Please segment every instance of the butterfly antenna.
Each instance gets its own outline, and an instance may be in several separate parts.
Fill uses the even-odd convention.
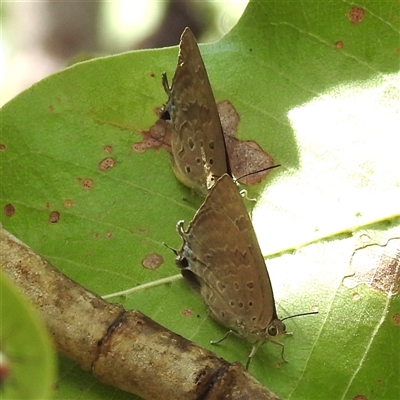
[[[279,164],[269,167],[256,171],[250,172],[234,179],[237,181],[238,181],[243,178],[249,176],[254,175],[258,173],[259,173],[272,169],[282,166]]]
[[[317,314],[319,313],[318,311],[314,311],[312,312],[302,313],[286,317],[280,320],[282,321],[292,318],[302,316]]]
[[[171,247],[164,242],[163,241],[163,245],[170,250],[177,256],[178,256],[178,254],[177,250]]]

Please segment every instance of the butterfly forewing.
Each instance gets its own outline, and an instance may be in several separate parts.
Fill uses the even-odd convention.
[[[178,231],[182,235],[184,243],[178,254],[178,265],[194,274],[199,281],[201,293],[205,302],[213,315],[220,323],[253,341],[259,341],[258,337],[251,337],[265,331],[271,321],[276,318],[276,312],[272,289],[262,254],[253,227],[242,199],[235,184],[230,176],[225,174],[217,182],[185,232],[182,225],[178,225]]]
[[[171,143],[172,153],[172,167],[177,178],[184,184],[192,188],[198,193],[205,196],[213,185],[216,179],[229,171],[225,145],[220,121],[216,104],[204,64],[195,39],[190,29],[186,28],[181,37],[178,63],[170,89],[164,76],[164,86],[169,96],[165,110],[169,115],[173,126]]]

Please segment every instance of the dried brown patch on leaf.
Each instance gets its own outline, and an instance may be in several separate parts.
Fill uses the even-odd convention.
[[[15,207],[11,204],[9,203],[4,206],[4,213],[7,217],[11,217],[15,212]]]
[[[111,154],[113,150],[113,147],[110,145],[106,145],[105,147],[104,145],[103,151],[107,154]]]
[[[57,223],[59,221],[60,217],[60,213],[57,211],[52,211],[49,216],[49,222],[52,223]]]
[[[274,161],[272,157],[261,148],[255,141],[249,140],[241,140],[235,137],[240,120],[240,116],[231,102],[227,100],[217,103],[217,107],[225,140],[226,148],[232,174],[237,178],[239,178],[239,182],[248,185],[254,185],[259,183],[269,175],[270,171],[265,170],[274,165]],[[171,154],[171,150],[172,124],[167,120],[161,118],[151,127],[149,131],[142,131],[143,136],[143,140],[132,145],[133,150],[140,153],[152,148],[156,149],[163,147]],[[157,108],[156,113],[160,118],[162,114],[162,108]],[[252,175],[241,178],[243,176],[248,174]]]
[[[0,151],[5,151],[6,149],[6,145],[2,143],[0,143]]]
[[[393,296],[399,292],[400,266],[400,238],[391,238],[385,245],[373,244],[369,244],[356,250],[353,254],[350,263],[352,275],[344,277],[343,284],[349,288],[353,288],[361,284],[365,284],[376,290],[380,291],[389,296]]]
[[[350,21],[352,24],[356,24],[360,23],[363,19],[365,15],[365,11],[363,8],[359,7],[352,7],[349,12],[348,15],[348,17]]]
[[[367,397],[363,395],[357,395],[355,396],[354,396],[352,400],[368,400],[368,397]]]
[[[400,326],[400,314],[398,313],[397,313],[393,315],[392,318],[393,323],[397,326]]]
[[[81,180],[81,185],[84,190],[88,190],[92,189],[94,185],[94,181],[90,178],[86,178],[86,179]]]
[[[68,199],[67,198],[64,202],[64,207],[67,208],[71,208],[73,204],[72,200]]]
[[[240,119],[239,115],[230,101],[226,100],[218,103],[217,106],[223,131],[229,161],[232,174],[235,178],[239,178],[239,182],[246,185],[254,185],[258,184],[267,177],[270,171],[266,169],[274,165],[274,159],[267,153],[254,141],[241,140],[235,137]],[[244,177],[247,173],[252,175]]]
[[[99,162],[99,169],[102,171],[106,171],[111,169],[115,166],[116,162],[116,160],[115,159],[111,157],[108,157]]]
[[[163,264],[164,260],[162,256],[156,253],[154,253],[147,255],[141,262],[142,266],[147,269],[154,270],[158,268],[159,266]]]
[[[182,311],[182,315],[186,317],[188,317],[192,316],[193,312],[191,309],[185,309]]]
[[[337,41],[335,44],[335,48],[337,49],[341,49],[345,46],[344,45],[343,41]]]
[[[142,153],[151,148],[155,149],[164,148],[171,153],[171,140],[172,126],[169,122],[159,118],[149,131],[141,131],[143,138],[141,142],[137,142],[132,144],[132,148],[135,152]]]
[[[254,185],[259,183],[268,176],[271,171],[265,169],[274,166],[274,159],[267,153],[254,141],[242,141],[233,137],[226,136],[225,140],[232,173],[240,182],[246,185]],[[245,176],[245,175],[250,174],[252,175]]]

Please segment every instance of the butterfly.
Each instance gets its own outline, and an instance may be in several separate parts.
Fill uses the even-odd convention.
[[[197,44],[193,34],[190,29],[186,28],[181,37],[179,48],[178,64],[170,88],[166,75],[163,74],[162,83],[169,98],[161,116],[162,119],[170,120],[173,128],[171,143],[172,157],[171,162],[172,168],[178,180],[202,196],[206,196],[218,177],[227,173],[231,175],[221,124],[215,100],[203,61]]]
[[[229,329],[226,335],[214,344],[225,339],[229,334],[233,333],[246,339],[253,344],[246,366],[246,369],[260,345],[268,341],[284,346],[274,340],[286,332],[285,324],[277,317],[276,308],[271,283],[255,232],[244,203],[235,183],[227,173],[218,179],[185,231],[183,221],[178,221],[177,230],[183,241],[181,248],[176,251],[176,264],[181,269],[182,275],[197,286],[203,299],[211,314],[218,322]]]

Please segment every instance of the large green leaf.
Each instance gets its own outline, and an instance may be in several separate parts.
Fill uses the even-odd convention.
[[[249,370],[270,388],[287,399],[349,398],[361,395],[376,399],[395,399],[400,389],[398,346],[400,335],[394,316],[400,312],[399,296],[374,291],[365,285],[350,289],[341,284],[362,231],[382,245],[400,232],[400,180],[398,162],[399,92],[399,5],[398,1],[361,1],[352,13],[363,16],[358,24],[350,22],[351,3],[333,1],[305,2],[279,1],[251,1],[238,25],[217,43],[200,47],[217,101],[228,99],[240,113],[239,137],[255,140],[283,166],[274,172],[268,183],[249,190],[258,200],[252,216],[264,255],[274,256],[267,261],[281,317],[319,307],[320,315],[287,321],[295,336],[285,339],[287,364],[282,364],[278,346],[264,346],[255,357]],[[177,47],[159,50],[133,52],[81,63],[41,81],[4,106],[2,113],[2,206],[12,203],[16,212],[10,217],[1,215],[4,226],[77,282],[102,295],[152,282],[152,286],[118,299],[128,308],[136,308],[180,334],[230,360],[245,361],[251,346],[238,339],[230,339],[217,346],[209,346],[209,340],[221,337],[225,330],[208,317],[202,302],[181,280],[159,285],[157,280],[175,275],[174,256],[162,243],[178,248],[180,240],[174,229],[179,218],[189,222],[201,202],[175,180],[165,151],[134,152],[130,146],[157,120],[153,110],[167,100],[159,80],[163,70],[172,76],[176,63]],[[101,385],[69,361],[63,360],[57,398],[95,398],[133,398]],[[164,265],[153,271],[143,268],[141,260],[154,252],[164,257]],[[115,167],[102,173],[97,164],[109,155],[117,161]],[[88,177],[95,183],[91,190],[83,190],[82,181]],[[61,213],[57,223],[48,222],[52,210]],[[105,146],[112,146],[112,154],[104,152]]]

